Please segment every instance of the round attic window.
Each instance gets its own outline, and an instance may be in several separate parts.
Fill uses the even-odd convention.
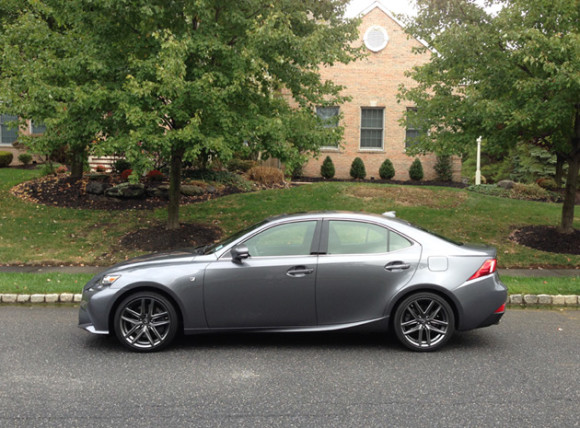
[[[374,52],[378,52],[385,48],[389,40],[388,35],[386,31],[383,27],[375,25],[370,27],[366,32],[364,36],[364,42],[366,47],[370,50]]]

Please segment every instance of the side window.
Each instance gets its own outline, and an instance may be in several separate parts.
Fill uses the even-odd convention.
[[[328,245],[327,254],[371,254],[384,253],[401,249],[411,246],[413,244],[405,238],[381,226],[369,223],[350,221],[329,221],[329,228]]]
[[[392,231],[389,231],[389,251],[394,251],[406,248],[412,245],[412,243],[405,238]]]
[[[373,224],[360,222],[348,221],[330,221],[329,225],[328,254],[358,254],[381,253],[387,252],[388,238],[388,229]]]
[[[247,240],[244,244],[248,247],[250,255],[254,257],[279,256],[288,256],[309,255],[311,251],[311,247],[316,227],[316,221],[309,221],[305,222],[300,222],[284,224],[270,228]]]

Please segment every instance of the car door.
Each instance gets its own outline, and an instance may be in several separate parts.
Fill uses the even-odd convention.
[[[319,325],[342,324],[377,319],[382,317],[388,302],[398,289],[410,280],[416,269],[421,255],[421,245],[381,225],[368,222],[348,220],[326,220],[323,227],[322,242],[318,264],[316,299]]]
[[[204,283],[204,300],[208,326],[212,328],[267,328],[316,325],[315,294],[315,284],[317,260],[316,250],[318,246],[321,225],[321,221],[299,221],[279,224],[262,231],[243,242],[249,251],[249,257],[239,261],[233,260],[229,252],[206,268]]]

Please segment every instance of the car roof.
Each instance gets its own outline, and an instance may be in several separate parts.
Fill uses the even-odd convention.
[[[291,220],[321,219],[324,218],[339,218],[357,220],[378,220],[383,223],[387,224],[391,222],[401,224],[409,225],[411,224],[403,220],[392,217],[388,217],[379,214],[362,212],[346,211],[333,210],[331,211],[323,211],[301,212],[289,214],[283,214],[271,217],[266,220],[269,223],[286,221]]]

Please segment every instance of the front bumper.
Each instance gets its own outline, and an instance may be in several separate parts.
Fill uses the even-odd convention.
[[[78,326],[87,331],[94,334],[110,334],[109,317],[114,302],[119,289],[105,288],[97,289],[86,287],[84,288],[80,305],[78,320]]]

